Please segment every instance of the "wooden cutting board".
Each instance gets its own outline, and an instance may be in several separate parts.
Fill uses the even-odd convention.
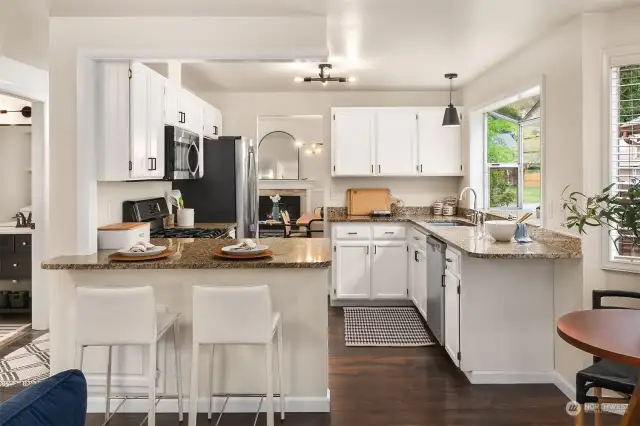
[[[348,216],[369,216],[373,210],[390,210],[390,190],[387,188],[353,188],[347,190]]]
[[[124,223],[117,223],[99,227],[98,230],[101,231],[116,231],[129,230],[136,229],[141,227],[148,226],[148,223],[144,222],[128,222]]]

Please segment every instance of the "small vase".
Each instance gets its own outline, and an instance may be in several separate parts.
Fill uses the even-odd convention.
[[[272,219],[276,221],[280,220],[280,212],[279,205],[275,203],[273,204],[272,213]]]

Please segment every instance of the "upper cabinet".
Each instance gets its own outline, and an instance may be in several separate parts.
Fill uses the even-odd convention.
[[[335,109],[332,115],[332,146],[333,160],[332,175],[359,176],[373,173],[374,165],[374,115],[369,109]]]
[[[99,64],[97,75],[98,82],[97,111],[98,163],[98,181],[154,180],[164,179],[165,174],[165,125],[177,126],[195,133],[201,137],[217,138],[221,123],[220,111],[189,92],[177,86],[164,77],[139,62],[119,61],[107,61]]]
[[[332,108],[332,176],[462,176],[461,141],[460,127],[442,127],[442,120],[445,107],[401,108]]]

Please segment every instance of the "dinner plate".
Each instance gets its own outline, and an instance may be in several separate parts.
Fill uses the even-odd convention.
[[[238,244],[234,245],[227,246],[222,248],[222,252],[226,254],[235,255],[259,254],[267,250],[269,246],[265,245],[258,245],[251,249],[237,249],[242,244]]]
[[[166,246],[155,246],[151,248],[144,252],[130,252],[130,248],[122,249],[118,250],[118,253],[123,256],[132,257],[136,257],[151,256],[159,254],[166,250]]]

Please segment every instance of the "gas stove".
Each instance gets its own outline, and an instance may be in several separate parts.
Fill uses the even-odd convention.
[[[221,229],[215,228],[211,229],[207,228],[161,228],[151,232],[151,238],[203,238],[220,239],[229,238],[229,229]]]

